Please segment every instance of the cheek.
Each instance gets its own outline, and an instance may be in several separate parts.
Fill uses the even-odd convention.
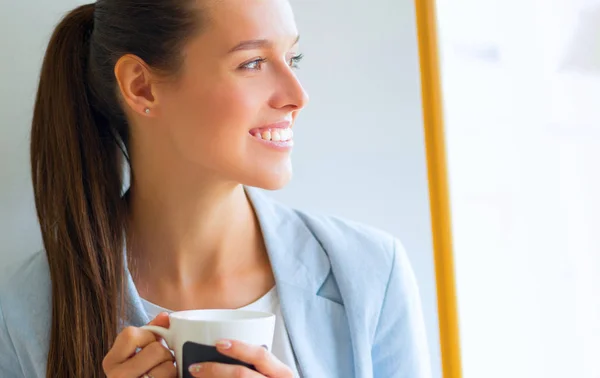
[[[266,102],[259,93],[245,86],[243,82],[227,81],[222,79],[217,83],[212,84],[192,83],[179,87],[177,91],[170,96],[167,104],[168,112],[166,116],[172,140],[176,143],[178,149],[190,159],[202,163],[215,158],[223,160],[218,155],[224,155],[233,158],[243,158],[248,137],[249,130],[257,126],[261,109]]]
[[[222,86],[197,94],[196,101],[192,101],[189,105],[193,113],[198,121],[204,123],[203,127],[205,126],[218,133],[234,134],[240,132],[246,132],[252,128],[261,108],[261,104],[259,100],[260,96],[254,96],[243,87],[232,85],[227,86],[223,85]]]

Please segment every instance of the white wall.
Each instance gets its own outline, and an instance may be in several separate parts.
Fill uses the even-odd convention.
[[[305,58],[299,73],[311,97],[311,103],[301,116],[296,128],[295,176],[288,188],[272,195],[299,208],[333,214],[368,223],[388,231],[401,238],[407,249],[420,283],[432,356],[434,378],[440,377],[440,370],[436,299],[421,113],[419,74],[413,3],[409,1],[385,0],[360,1],[356,0],[291,0],[297,15]],[[0,254],[3,261],[16,259],[38,249],[40,244],[32,203],[28,162],[28,134],[33,95],[44,44],[60,11],[73,7],[78,2],[66,0],[48,2],[40,1],[0,2],[0,34],[2,38],[2,51],[9,59],[0,59],[0,71],[4,84],[1,88],[0,112],[3,118],[0,128],[1,161],[0,210]]]
[[[70,1],[38,2],[0,0],[0,76],[3,83],[0,87],[0,238],[0,268],[9,262],[23,258],[40,249],[41,239],[36,222],[29,168],[29,135],[33,104],[42,57],[50,32],[64,10],[76,2]]]

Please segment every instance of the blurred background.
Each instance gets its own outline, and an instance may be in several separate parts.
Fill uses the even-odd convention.
[[[438,23],[448,162],[463,373],[466,378],[599,378],[600,372],[600,142],[600,0],[437,0]]]

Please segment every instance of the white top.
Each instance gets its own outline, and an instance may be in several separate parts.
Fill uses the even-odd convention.
[[[275,287],[266,294],[254,302],[239,309],[265,312],[269,312],[275,314],[276,318],[272,351],[275,356],[286,365],[291,368],[295,377],[300,377],[297,366],[297,364],[289,338],[289,337],[281,311],[279,297]],[[142,302],[145,310],[149,318],[153,319],[162,312],[172,313],[172,311],[165,309],[142,298]]]

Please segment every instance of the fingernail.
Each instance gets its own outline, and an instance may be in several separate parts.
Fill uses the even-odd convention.
[[[200,372],[203,366],[202,364],[194,364],[189,367],[189,372],[192,373],[196,373]]]
[[[222,349],[227,349],[231,348],[232,344],[230,341],[226,340],[221,340],[216,343],[217,347],[221,348]]]

